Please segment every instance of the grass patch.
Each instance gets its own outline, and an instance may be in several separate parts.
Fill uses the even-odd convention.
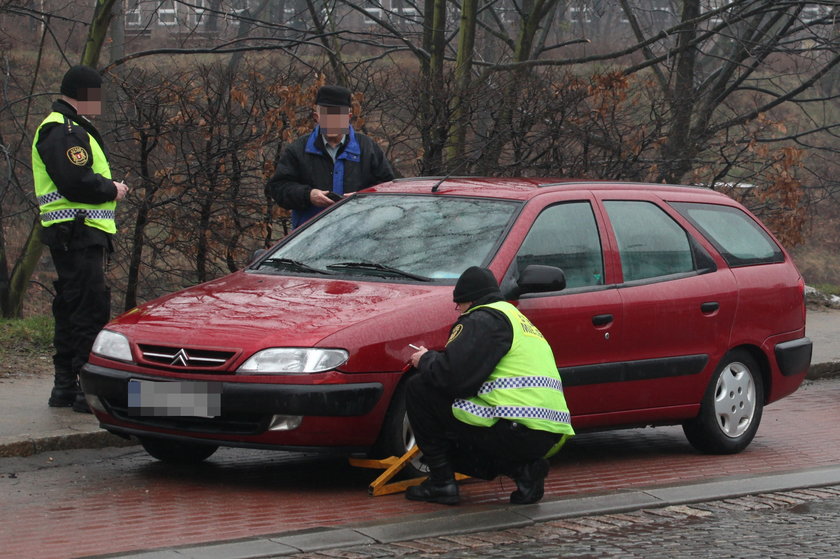
[[[11,353],[24,354],[51,354],[54,323],[52,316],[35,316],[21,319],[0,319],[0,355],[7,355]]]
[[[840,296],[840,285],[832,284],[817,284],[812,286],[823,294],[830,295]]]

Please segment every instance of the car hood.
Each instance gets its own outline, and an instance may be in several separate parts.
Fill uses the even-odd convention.
[[[375,319],[378,324],[388,317],[413,313],[416,320],[418,306],[440,308],[445,304],[450,309],[443,321],[451,322],[455,317],[451,310],[451,286],[393,283],[261,274],[239,272],[165,296],[126,312],[106,327],[124,334],[134,343],[204,347],[223,347],[250,352],[260,348],[276,346],[305,347],[328,344],[320,343],[339,333],[352,331],[359,337],[359,325]],[[355,343],[345,335],[339,336],[342,347],[364,345],[364,340]]]

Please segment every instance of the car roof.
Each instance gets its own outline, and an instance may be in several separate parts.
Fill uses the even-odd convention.
[[[549,177],[523,177],[507,178],[485,177],[416,177],[397,179],[393,181],[379,184],[362,192],[424,194],[434,192],[439,195],[460,196],[476,196],[520,200],[527,200],[543,193],[559,191],[634,191],[655,192],[666,199],[675,196],[705,194],[730,199],[722,194],[703,186],[692,186],[614,181],[587,180]]]

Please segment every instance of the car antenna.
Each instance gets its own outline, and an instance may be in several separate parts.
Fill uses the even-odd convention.
[[[464,158],[459,164],[455,166],[456,167],[445,176],[443,177],[432,187],[431,192],[435,193],[438,192],[438,189],[441,184],[453,176],[454,173],[462,168],[470,159]]]

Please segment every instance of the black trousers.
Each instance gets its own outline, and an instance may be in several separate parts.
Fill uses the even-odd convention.
[[[517,423],[502,419],[491,427],[480,427],[466,424],[453,416],[451,406],[453,400],[425,381],[420,373],[407,380],[406,393],[407,414],[418,444],[425,456],[432,457],[446,457],[457,471],[474,477],[492,479],[501,474],[514,477],[521,466],[543,457],[560,439],[561,435],[527,428]]]
[[[55,320],[54,345],[56,352],[53,358],[57,374],[78,373],[87,360],[96,336],[110,318],[110,290],[106,283],[107,248],[102,246],[90,246],[85,248],[66,250],[50,248],[58,279],[55,283],[56,294],[52,307]]]

